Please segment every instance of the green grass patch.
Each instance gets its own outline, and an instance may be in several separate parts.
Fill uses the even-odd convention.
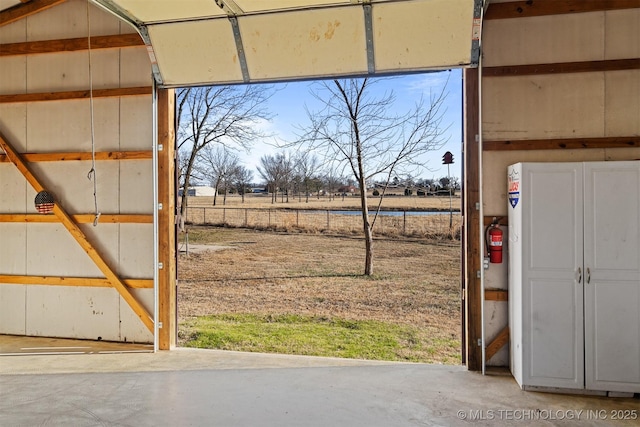
[[[370,320],[350,320],[317,316],[303,316],[290,314],[276,315],[234,314],[222,314],[198,317],[184,322],[180,325],[180,334],[186,347],[254,352],[277,353],[376,360],[423,362],[430,363],[436,361],[455,364],[460,363],[459,349],[460,343],[456,340],[430,339],[425,331],[410,326]],[[441,354],[443,350],[451,353],[446,355]]]

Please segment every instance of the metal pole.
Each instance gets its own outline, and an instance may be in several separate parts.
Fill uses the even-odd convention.
[[[448,174],[448,180],[449,180],[448,184],[449,188],[450,204],[450,233],[452,230],[452,196],[451,185],[450,170],[450,166],[451,165],[447,164]]]

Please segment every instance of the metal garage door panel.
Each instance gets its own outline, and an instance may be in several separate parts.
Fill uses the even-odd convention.
[[[191,1],[166,0],[159,2],[146,2],[142,0],[93,0],[136,26],[151,49],[152,59],[159,67],[154,72],[159,83],[167,87],[176,86],[280,81],[348,75],[368,75],[423,71],[473,65],[478,61],[481,0],[261,0]]]
[[[163,81],[164,85],[183,85],[206,84],[216,82],[242,82],[242,74],[230,22],[225,19],[199,21],[154,25],[148,27],[150,37]]]
[[[373,8],[373,25],[376,71],[384,72],[445,67],[460,65],[467,65],[471,63],[471,43],[472,39],[473,3],[467,0],[433,0],[426,2],[422,1],[385,3],[377,4]]]
[[[364,21],[361,8],[340,8],[338,9],[322,9],[265,15],[246,16],[239,23],[251,80],[271,80],[281,78],[295,78],[364,73],[367,69],[367,60]]]
[[[235,0],[235,2],[243,11],[248,13],[257,12],[261,12],[270,10],[293,9],[298,9],[306,7],[314,7],[340,4],[345,5],[355,3],[351,0],[271,0],[267,1],[263,0]]]
[[[102,3],[115,3],[121,8],[128,12],[131,16],[135,16],[137,20],[149,23],[163,21],[174,21],[205,17],[222,16],[226,15],[223,10],[218,7],[214,0],[162,0],[158,1],[142,0],[126,0],[108,1]]]

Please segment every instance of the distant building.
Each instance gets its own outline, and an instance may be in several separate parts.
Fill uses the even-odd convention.
[[[216,192],[215,188],[207,186],[196,186],[192,187],[189,187],[187,196],[194,197],[205,196],[212,197],[216,195]],[[183,189],[179,189],[179,196],[181,197],[183,193]]]

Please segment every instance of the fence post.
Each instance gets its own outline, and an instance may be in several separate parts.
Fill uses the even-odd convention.
[[[271,209],[269,209],[268,212],[268,226],[272,225],[271,224]]]
[[[406,217],[407,213],[406,210],[403,210],[403,234],[406,235]]]
[[[202,208],[203,210],[203,224],[206,224],[206,209],[208,209],[204,207]]]
[[[296,210],[296,227],[299,227],[299,210]]]
[[[226,208],[223,208],[223,222],[222,220],[223,225],[226,224]]]
[[[327,212],[327,229],[331,228],[330,227],[330,212],[329,210],[325,211]]]
[[[248,209],[246,208],[244,209],[245,217],[244,226],[247,227],[248,225]]]

